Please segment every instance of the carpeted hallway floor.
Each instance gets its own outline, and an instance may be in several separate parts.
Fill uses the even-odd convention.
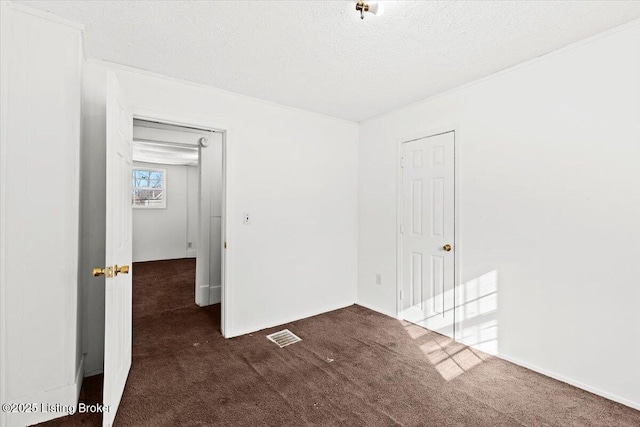
[[[132,369],[116,420],[115,426],[303,426],[640,426],[640,412],[458,344],[444,337],[357,306],[350,307],[226,341],[219,333],[220,305],[200,309],[194,303],[194,260],[175,260],[134,264],[133,281],[134,344]],[[265,334],[287,327],[304,340],[282,349],[265,339]],[[88,403],[101,401],[101,377],[85,378],[81,400]],[[44,424],[54,426],[100,425],[100,417],[78,414]]]

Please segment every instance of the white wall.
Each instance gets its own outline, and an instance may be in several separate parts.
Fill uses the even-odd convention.
[[[195,257],[195,252],[188,250],[188,219],[195,217],[195,225],[197,225],[198,205],[197,201],[198,181],[197,182],[198,168],[193,166],[164,165],[140,162],[134,162],[134,167],[165,169],[166,173],[166,209],[133,209],[133,261],[137,262]],[[195,251],[197,240],[191,240]]]
[[[362,123],[359,156],[358,303],[395,316],[396,304],[396,150],[400,139],[458,127],[456,140],[459,159],[460,221],[458,225],[461,278],[468,300],[480,288],[480,303],[457,302],[468,309],[457,337],[470,344],[478,344],[505,357],[640,409],[640,320],[638,316],[640,290],[640,24],[635,24],[552,54],[449,93]],[[383,285],[375,285],[375,273],[382,273]]]
[[[305,112],[202,86],[128,69],[117,67],[115,71],[135,111],[152,110],[164,115],[175,115],[176,119],[191,117],[216,124],[227,130],[230,205],[228,215],[229,290],[231,294],[230,319],[226,332],[230,337],[350,305],[355,303],[358,124]],[[104,259],[104,236],[100,235],[104,222],[104,91],[107,66],[90,61],[85,67],[83,91],[86,156],[82,158],[84,208],[87,212],[84,266],[99,265]],[[86,304],[87,327],[86,333],[88,370],[100,371],[102,362],[102,347],[104,282],[92,278]],[[244,211],[252,215],[252,224],[246,226],[241,223]]]
[[[82,59],[82,30],[77,26],[64,23],[49,15],[1,2],[1,17],[0,164],[0,402],[74,405],[77,400],[82,378],[82,356],[80,348],[78,261],[79,245],[79,179],[78,166],[80,146],[80,86]],[[15,412],[0,411],[0,426],[29,425],[67,414],[36,410]]]

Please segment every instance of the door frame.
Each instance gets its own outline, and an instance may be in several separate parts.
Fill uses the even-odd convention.
[[[227,247],[230,237],[230,228],[228,218],[230,203],[230,197],[228,189],[230,185],[229,160],[229,139],[232,132],[226,124],[207,118],[181,115],[176,113],[133,106],[132,111],[134,119],[160,122],[176,126],[191,127],[222,133],[222,203],[221,220],[222,226],[221,263],[221,333],[225,338],[231,334],[231,312],[226,308],[230,306],[231,297],[230,263],[231,254]],[[196,298],[198,291],[196,288]]]
[[[396,139],[396,318],[400,320],[400,314],[402,310],[401,292],[403,287],[402,264],[403,253],[401,228],[403,216],[402,183],[403,183],[402,148],[404,143],[453,132],[454,136],[454,237],[453,241],[454,249],[454,288],[453,339],[459,341],[459,334],[461,329],[458,322],[459,316],[457,304],[461,299],[459,293],[461,286],[461,237],[460,217],[461,212],[460,205],[461,187],[460,172],[461,150],[460,126],[455,124],[432,127],[400,137]]]

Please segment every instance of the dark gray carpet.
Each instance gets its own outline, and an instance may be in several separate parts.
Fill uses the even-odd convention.
[[[640,426],[640,412],[458,344],[442,336],[379,314],[359,306],[354,306],[249,335],[226,340],[219,333],[220,305],[203,308],[194,305],[194,263],[191,259],[136,264],[134,276],[134,331],[133,364],[116,422],[118,426],[324,426]],[[304,340],[282,350],[266,339],[265,334],[287,327]],[[45,425],[100,425],[99,416],[75,415],[50,422]],[[100,401],[101,377],[85,378],[82,401]]]

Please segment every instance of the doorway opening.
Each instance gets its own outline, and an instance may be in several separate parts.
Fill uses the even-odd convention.
[[[204,306],[221,303],[223,248],[224,244],[222,222],[223,190],[223,133],[212,129],[198,128],[165,123],[158,121],[134,118],[132,136],[132,235],[134,288],[137,281],[136,271],[140,270],[141,274],[164,271],[161,282],[168,287],[164,292],[148,292],[148,298],[158,298],[155,302],[145,299],[145,293],[134,292],[133,310],[149,310],[193,304]]]

